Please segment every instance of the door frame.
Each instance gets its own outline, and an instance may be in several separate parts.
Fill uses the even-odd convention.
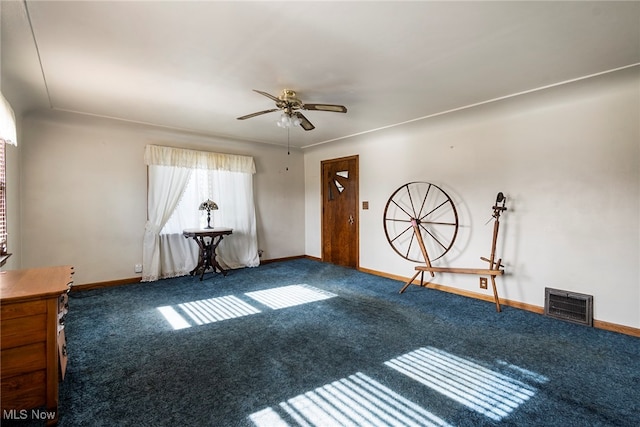
[[[357,181],[355,187],[355,209],[354,216],[356,228],[355,233],[355,268],[360,269],[359,258],[360,249],[359,244],[359,203],[359,155],[354,155],[330,159],[320,161],[320,169],[321,201],[321,238],[320,242],[321,246],[321,259],[324,263],[326,259],[325,252],[325,223],[325,217],[324,213],[327,187],[324,183],[324,165],[332,162],[355,160],[355,176]]]

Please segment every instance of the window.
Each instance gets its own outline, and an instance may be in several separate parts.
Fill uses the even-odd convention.
[[[143,246],[143,264],[142,281],[150,281],[187,274],[196,265],[198,251],[194,241],[183,236],[183,230],[189,228],[199,228],[206,224],[206,216],[198,208],[203,201],[211,198],[220,208],[211,212],[212,226],[231,228],[234,234],[221,242],[218,254],[220,263],[226,268],[253,267],[259,265],[255,211],[253,196],[253,177],[255,165],[252,157],[198,151],[149,145],[145,150],[145,161],[148,166],[148,215]]]
[[[6,206],[6,161],[6,144],[17,146],[17,132],[14,112],[2,93],[0,91],[0,266],[2,266],[8,257],[7,250],[7,237]]]
[[[7,254],[7,243],[6,208],[6,190],[5,157],[6,144],[4,140],[0,138],[0,256]]]
[[[204,228],[207,224],[205,211],[198,210],[199,205],[205,200],[210,199],[220,205],[219,210],[212,210],[210,225],[214,227],[229,227],[236,222],[237,212],[253,212],[252,208],[247,207],[246,198],[253,200],[252,187],[252,178],[251,174],[236,172],[200,169],[194,169],[175,209],[159,234],[181,234],[185,228]]]

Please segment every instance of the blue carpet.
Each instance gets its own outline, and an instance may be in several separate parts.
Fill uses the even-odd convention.
[[[640,424],[640,339],[574,324],[507,307],[499,314],[491,303],[412,286],[403,294],[397,294],[403,283],[320,262],[301,259],[232,271],[226,276],[206,274],[204,282],[189,276],[155,282],[71,293],[66,333],[70,355],[67,376],[60,389],[60,426],[295,426],[299,425],[568,426],[636,426]]]

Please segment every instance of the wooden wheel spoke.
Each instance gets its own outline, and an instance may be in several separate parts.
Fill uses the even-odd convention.
[[[413,203],[413,199],[408,185],[406,187],[408,198],[409,196],[410,205],[413,211],[413,217],[417,216],[415,211],[415,207]]]
[[[410,227],[408,227],[400,233],[394,238],[390,241],[393,242],[402,236],[408,231],[412,229],[411,225]],[[413,236],[412,237],[413,239]]]
[[[412,246],[415,238],[416,238],[415,234],[412,233],[411,236],[411,238],[409,242],[405,256],[407,258],[409,258],[409,256],[411,249]]]
[[[391,218],[387,218],[386,221],[391,222],[398,222],[411,223],[412,219],[408,219]]]
[[[441,242],[438,238],[425,227],[420,224],[420,228],[424,230],[426,233],[446,251],[449,248]]]
[[[391,199],[390,201],[394,204],[408,216],[408,217],[413,218],[414,216],[408,212],[407,211],[404,207],[400,206],[395,200]]]
[[[444,225],[453,226],[457,226],[457,223],[453,222],[444,222],[426,221],[420,221],[421,224],[438,225]]]
[[[428,197],[429,191],[431,187],[430,183],[429,186],[422,201],[422,203],[420,207],[420,210],[416,211],[415,206],[413,201],[413,197],[408,183],[406,186],[407,194],[409,198],[411,206],[413,210],[413,218],[418,218],[418,213],[421,212],[425,204]]]
[[[440,208],[444,205],[450,202],[450,200],[446,200],[434,208],[426,214],[421,217],[420,220],[427,217]]]
[[[420,212],[422,212],[422,210],[423,210],[429,195],[429,193],[431,189],[431,184],[429,184],[421,205],[419,213]],[[416,212],[416,218],[418,218],[419,217]]]

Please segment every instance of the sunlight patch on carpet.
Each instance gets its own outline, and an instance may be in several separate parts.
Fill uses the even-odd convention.
[[[260,310],[248,304],[234,296],[220,297],[190,302],[179,304],[178,307],[185,311],[195,323],[199,325],[235,318],[253,314],[260,313]]]
[[[522,376],[526,377],[528,380],[536,382],[541,384],[549,382],[549,378],[545,376],[529,370],[525,369],[502,360],[497,360],[496,362],[510,370],[511,370]]]
[[[157,308],[160,312],[173,328],[175,330],[191,327],[191,324],[171,306],[163,306]]]
[[[260,313],[260,310],[234,296],[225,296],[223,297],[200,300],[178,304],[177,306],[183,314],[171,306],[165,306],[157,308],[160,312],[175,330],[182,329],[195,325],[202,325],[224,320]],[[187,320],[190,319],[191,323]]]
[[[258,291],[245,293],[245,295],[273,309],[279,309],[332,298],[338,295],[304,284],[298,284]]]
[[[175,331],[197,325],[202,325],[224,320],[260,313],[261,310],[233,295],[226,296],[183,303],[173,306],[156,307]],[[336,297],[336,294],[304,284],[279,287],[265,290],[245,293],[248,297],[272,309],[280,309]]]
[[[535,395],[536,389],[524,383],[465,359],[431,347],[424,347],[388,361],[384,364],[460,403],[465,406],[498,422],[507,416],[519,406]]]
[[[449,426],[449,424],[418,405],[362,373],[358,373],[297,396],[279,404],[278,407],[270,407],[250,415],[249,419],[258,427],[321,426],[325,427],[336,426],[433,426]]]

